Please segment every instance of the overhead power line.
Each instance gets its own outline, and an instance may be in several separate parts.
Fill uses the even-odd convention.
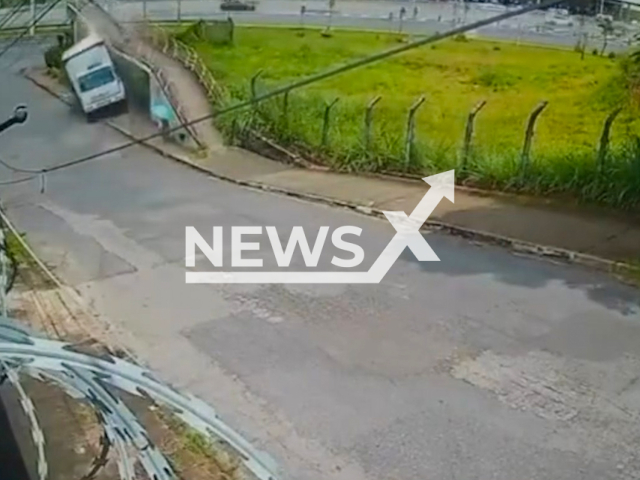
[[[477,29],[533,11],[549,8],[560,4],[564,0],[549,0],[538,5],[529,5],[513,11],[507,12],[485,19],[465,25],[460,26],[443,33],[438,33],[422,39],[348,63],[264,93],[250,100],[239,102],[230,106],[171,128],[163,132],[159,132],[142,137],[134,139],[121,145],[56,165],[44,168],[37,173],[44,174],[61,170],[97,159],[152,140],[193,125],[260,103],[277,96],[308,85],[385,59],[417,48],[432,43]]]
[[[34,18],[28,26],[24,28],[20,34],[11,42],[5,48],[0,51],[0,58],[23,38],[31,29],[36,26],[38,22],[42,19],[56,6],[62,1],[60,0],[56,0],[48,5],[41,11],[39,15]]]

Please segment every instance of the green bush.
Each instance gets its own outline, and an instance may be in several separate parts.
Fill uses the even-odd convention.
[[[513,75],[511,73],[494,68],[484,68],[473,78],[473,83],[486,87],[492,88],[495,91],[506,89],[516,84],[517,78]]]
[[[47,68],[52,69],[62,69],[62,56],[65,50],[66,50],[72,46],[73,42],[69,33],[57,35],[57,44],[50,47],[44,52],[44,58]]]
[[[200,41],[206,41],[213,45],[230,45],[233,41],[234,24],[231,18],[227,20],[217,20],[207,21],[201,20],[191,25],[181,32],[176,35],[176,39],[184,43],[188,43]]]

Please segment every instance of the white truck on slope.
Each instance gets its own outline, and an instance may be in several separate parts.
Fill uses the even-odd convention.
[[[90,35],[77,43],[63,53],[62,61],[68,77],[79,102],[88,119],[92,120],[98,112],[103,110],[110,106],[126,108],[126,98],[125,89],[122,81],[117,74],[107,48],[103,40],[95,35]]]

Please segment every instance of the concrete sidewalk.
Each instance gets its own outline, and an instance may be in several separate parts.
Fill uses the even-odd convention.
[[[634,262],[640,259],[640,219],[606,212],[572,208],[498,195],[484,195],[459,187],[455,193],[455,204],[444,199],[430,217],[430,222],[441,222],[443,227],[457,227],[461,230],[453,233],[464,234],[463,230],[471,230],[470,235],[476,237],[496,236],[499,243],[518,241],[572,251],[621,262]],[[410,214],[429,188],[423,181],[378,177],[372,177],[311,170],[283,164],[232,147],[224,153],[216,152],[197,164],[215,174],[246,182],[258,183],[281,190],[327,199],[351,206],[360,206],[370,210],[398,210]],[[178,153],[163,145],[162,149],[176,157]],[[543,253],[544,248],[537,248],[538,253]]]
[[[534,199],[480,192],[458,187],[455,194],[455,203],[443,200],[427,222],[426,227],[440,229],[475,240],[495,243],[524,252],[553,257],[609,270],[626,268],[616,262],[635,264],[640,260],[640,217],[602,210],[570,207]],[[272,160],[236,147],[218,147],[211,150],[207,158],[195,160],[188,157],[180,147],[164,142],[159,138],[147,143],[150,147],[166,156],[198,168],[220,178],[253,187],[357,209],[364,213],[378,214],[383,210],[399,210],[411,213],[429,187],[419,180],[364,176],[306,169]],[[155,128],[149,121],[131,115],[110,119],[110,125],[129,137],[138,138],[155,132]],[[55,95],[64,98],[66,93],[55,80],[40,73],[32,71],[26,74],[31,80]]]
[[[455,193],[455,204],[444,199],[429,219],[431,225],[479,240],[495,242],[521,250],[573,260],[571,252],[575,252],[613,261],[634,263],[640,260],[640,216],[625,215],[600,209],[591,209],[565,206],[537,199],[481,192],[459,186]],[[218,177],[281,192],[359,209],[365,213],[387,210],[400,210],[409,214],[428,190],[428,185],[422,181],[380,176],[365,176],[307,169],[271,160],[254,153],[234,147],[218,148],[210,153],[206,159],[190,160],[179,147],[158,140],[153,142],[154,148],[169,157],[194,165]],[[152,133],[152,127],[142,119],[132,120],[121,117],[111,122],[123,132],[137,138]],[[587,258],[581,263],[591,263]]]

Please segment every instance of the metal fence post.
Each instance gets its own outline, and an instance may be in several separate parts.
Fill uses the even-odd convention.
[[[415,133],[415,115],[418,109],[425,101],[425,97],[422,96],[410,107],[407,120],[406,136],[405,147],[405,168],[408,168],[410,164],[413,150],[414,137]]]
[[[287,91],[283,94],[282,115],[282,122],[285,127],[288,125],[288,118],[289,96],[289,91]]]
[[[368,103],[365,114],[365,120],[364,141],[365,149],[368,150],[371,144],[371,137],[372,119],[373,121],[372,115],[373,109],[377,103],[381,100],[381,96],[377,96]]]
[[[475,118],[479,112],[486,104],[486,100],[482,100],[471,110],[468,116],[466,125],[464,141],[463,146],[463,152],[461,169],[462,171],[466,170],[468,162],[471,152],[471,146],[473,135],[474,126]]]
[[[335,98],[331,103],[326,104],[324,114],[323,121],[322,134],[321,145],[325,147],[328,143],[328,139],[330,122],[330,112],[334,105],[338,102],[339,98]]]
[[[524,174],[528,168],[530,159],[530,152],[534,133],[534,129],[536,121],[539,116],[549,103],[546,101],[542,101],[530,114],[526,130],[523,148],[521,156],[521,174]]]
[[[237,124],[237,117],[233,117],[232,121],[231,122],[231,141],[232,145],[235,144],[236,140],[238,127]]]
[[[257,96],[256,91],[256,83],[258,78],[262,75],[263,71],[264,70],[260,69],[253,75],[250,81],[251,95],[252,101],[255,100],[256,96]]]
[[[260,69],[254,74],[250,80],[251,100],[253,102],[257,96],[256,85],[257,80],[262,74],[264,70]],[[253,123],[254,116],[258,109],[257,103],[253,103],[251,108],[251,112],[249,124],[251,126]]]
[[[606,119],[604,123],[603,129],[600,140],[597,160],[598,162],[598,168],[599,172],[603,172],[606,162],[606,158],[608,150],[609,143],[609,139],[611,127],[615,119],[622,109],[623,108],[619,107],[609,114]]]

